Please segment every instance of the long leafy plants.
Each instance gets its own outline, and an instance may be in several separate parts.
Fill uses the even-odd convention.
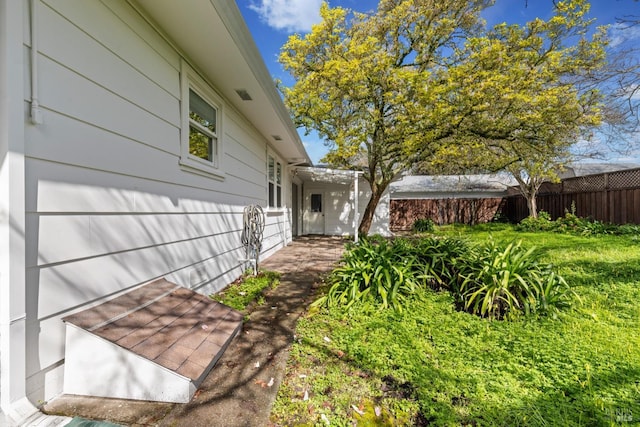
[[[572,300],[571,291],[565,280],[548,265],[539,262],[535,248],[526,249],[519,241],[501,245],[491,240],[484,244],[474,246],[462,239],[454,237],[439,238],[431,236],[417,239],[400,238],[389,241],[382,239],[365,239],[359,244],[349,246],[340,265],[329,277],[329,291],[317,300],[314,305],[342,306],[348,309],[357,304],[369,304],[402,311],[410,298],[428,289],[450,291],[457,307],[474,314],[492,319],[514,318],[535,313],[556,315],[558,310],[569,305]]]
[[[459,291],[466,310],[484,317],[495,318],[513,317],[521,314],[544,313],[556,314],[559,309],[570,304],[570,290],[565,280],[552,270],[550,266],[539,262],[534,248],[525,249],[520,241],[512,242],[505,246],[501,246],[489,239],[489,242],[473,253],[463,265],[460,275],[463,279]]]
[[[562,275],[582,300],[553,320],[550,316],[533,316],[516,321],[492,321],[455,310],[450,292],[429,290],[431,282],[418,280],[418,291],[425,289],[420,298],[409,297],[404,311],[364,309],[358,302],[346,313],[342,305],[315,310],[300,318],[285,375],[272,411],[271,422],[275,425],[347,425],[520,426],[632,426],[640,415],[640,335],[640,246],[635,236],[602,235],[597,238],[548,232],[521,232],[506,224],[490,224],[475,227],[453,226],[437,228],[436,236],[463,237],[471,248],[484,248],[492,236],[501,252],[512,242],[522,239],[525,253],[534,245],[540,249],[529,256],[541,266],[553,265],[552,271]],[[422,242],[412,241],[401,244],[407,252]],[[453,267],[458,269],[472,258],[467,254]],[[574,301],[571,291],[566,297]]]
[[[331,305],[340,304],[348,308],[357,302],[372,302],[378,304],[383,308],[391,307],[401,311],[406,297],[414,293],[417,286],[417,280],[412,270],[415,257],[407,255],[405,249],[398,245],[384,240],[372,241],[364,239],[360,244],[350,246],[344,255],[341,266],[334,270],[330,278],[331,287],[326,295],[317,300],[314,305],[327,304]]]

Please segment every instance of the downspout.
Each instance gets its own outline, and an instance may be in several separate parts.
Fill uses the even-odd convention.
[[[38,82],[38,32],[37,17],[39,0],[31,0],[31,20],[30,24],[31,46],[31,67],[30,71],[31,77],[31,121],[33,125],[43,124],[42,110],[41,110],[38,98],[39,93]]]

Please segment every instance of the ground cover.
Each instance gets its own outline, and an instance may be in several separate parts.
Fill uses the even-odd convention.
[[[579,302],[553,316],[530,316],[511,321],[488,320],[456,309],[450,293],[427,290],[414,295],[405,310],[380,309],[357,302],[348,312],[338,306],[313,309],[299,322],[286,373],[272,412],[272,422],[277,425],[476,425],[532,426],[553,425],[628,425],[640,420],[640,244],[637,236],[600,235],[591,237],[543,232],[521,232],[508,225],[484,225],[472,228],[456,226],[437,228],[436,235],[461,236],[475,242],[484,242],[490,238],[503,244],[520,238],[526,246],[538,246],[542,261],[552,264],[572,288]]]
[[[243,312],[247,312],[252,303],[261,304],[264,297],[263,293],[278,286],[280,277],[278,273],[269,271],[260,271],[256,276],[248,272],[236,280],[223,290],[210,296],[213,299],[230,307]]]

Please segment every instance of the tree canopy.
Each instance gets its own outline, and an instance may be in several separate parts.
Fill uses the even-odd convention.
[[[368,232],[375,208],[388,184],[401,172],[409,169],[417,162],[430,163],[433,169],[446,170],[453,165],[456,169],[511,170],[516,178],[553,177],[558,165],[584,131],[599,124],[601,119],[601,94],[588,83],[588,76],[604,64],[606,40],[604,28],[594,30],[587,16],[589,5],[586,0],[555,1],[555,14],[547,20],[536,19],[522,26],[502,24],[486,30],[479,17],[480,11],[491,5],[492,0],[380,0],[377,12],[370,14],[352,13],[342,8],[330,8],[326,3],[321,6],[322,21],[305,36],[293,35],[283,47],[280,60],[297,81],[292,88],[283,88],[285,102],[292,112],[297,124],[309,130],[314,129],[332,145],[325,160],[335,166],[362,169],[373,193],[359,228],[360,233]]]
[[[602,94],[592,84],[591,76],[605,66],[606,28],[601,27],[590,33],[592,20],[586,18],[590,6],[585,0],[571,0],[556,2],[556,14],[547,21],[536,19],[523,25],[498,24],[482,36],[469,38],[461,54],[464,58],[445,71],[447,82],[439,102],[445,105],[435,111],[449,111],[440,127],[455,126],[453,137],[439,143],[434,161],[444,166],[453,164],[460,168],[482,168],[494,171],[507,169],[519,183],[521,191],[528,201],[531,215],[536,216],[535,195],[543,180],[554,180],[562,167],[571,157],[570,148],[602,123]]]
[[[322,22],[314,26],[307,36],[292,35],[283,47],[280,61],[296,80],[295,86],[283,90],[285,102],[293,114],[296,123],[309,130],[314,129],[331,143],[330,151],[325,159],[334,166],[361,169],[373,192],[364,214],[358,232],[367,234],[376,206],[388,184],[413,161],[414,155],[407,156],[405,148],[408,142],[422,139],[412,115],[419,103],[420,94],[433,84],[434,71],[451,64],[457,44],[472,31],[479,29],[479,13],[492,0],[380,0],[377,12],[371,14],[353,13],[343,8],[330,8],[325,2],[321,7]]]

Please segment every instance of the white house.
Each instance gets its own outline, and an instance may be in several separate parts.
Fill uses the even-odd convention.
[[[262,259],[269,256],[300,234],[353,235],[368,195],[366,185],[355,173],[309,168],[311,162],[234,1],[223,0],[0,0],[0,418],[17,424],[33,412],[37,403],[53,398],[64,390],[65,332],[63,318],[135,290],[161,277],[203,294],[216,292],[241,274],[246,266],[241,238],[243,208],[259,204],[266,212]],[[381,203],[371,232],[387,233],[386,203]]]
[[[99,304],[161,277],[204,294],[215,292],[240,275],[246,266],[240,237],[243,207],[256,203],[267,212],[262,258],[276,252],[298,234],[352,234],[359,218],[354,196],[366,197],[364,186],[350,173],[343,173],[337,181],[327,172],[324,181],[313,178],[310,170],[298,168],[312,164],[234,1],[226,0],[0,0],[0,409],[0,419],[23,420],[39,401],[47,401],[62,391],[65,354],[65,329],[62,318]]]

